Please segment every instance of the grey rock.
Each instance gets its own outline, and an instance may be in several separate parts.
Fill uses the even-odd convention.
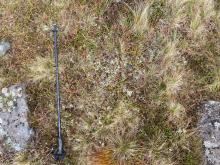
[[[1,41],[0,44],[0,57],[5,55],[8,50],[10,49],[10,43],[9,42]]]
[[[201,117],[199,122],[198,123],[198,127],[200,131],[202,139],[203,139],[204,151],[204,164],[207,165],[220,165],[220,102],[213,101],[209,101],[205,103],[201,111]]]
[[[14,85],[10,87],[2,89],[2,93],[0,95],[2,107],[0,107],[0,142],[1,140],[0,147],[0,153],[9,152],[18,152],[24,150],[27,146],[28,143],[30,139],[33,134],[33,130],[30,127],[27,119],[28,111],[29,111],[26,100],[25,87],[21,85]],[[11,104],[9,105],[6,103],[10,102]]]

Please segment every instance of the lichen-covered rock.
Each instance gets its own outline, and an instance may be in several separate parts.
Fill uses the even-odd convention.
[[[1,140],[0,147],[0,151],[1,153],[8,152],[17,152],[22,150],[25,149],[30,138],[33,133],[32,129],[30,128],[27,120],[28,106],[27,106],[25,90],[24,86],[20,85],[14,85],[8,88],[3,88],[0,94],[0,142]]]
[[[208,165],[220,165],[220,102],[210,101],[206,103],[205,103],[201,113],[201,118],[198,124],[199,130],[200,130],[203,141],[204,148],[205,152],[204,151],[205,157],[204,155],[205,163],[203,164]]]
[[[0,44],[0,57],[5,55],[8,50],[10,49],[10,43],[9,42],[1,41]]]

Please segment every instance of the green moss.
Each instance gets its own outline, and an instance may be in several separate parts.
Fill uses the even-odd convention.
[[[217,11],[220,9],[220,0],[215,0],[215,7]]]
[[[175,135],[174,136],[174,131],[170,128],[165,128],[164,130],[164,134],[167,139],[172,139]]]
[[[192,153],[188,153],[190,154],[187,154],[185,160],[185,164],[183,165],[198,165],[199,162],[198,161],[194,156]]]
[[[150,24],[155,25],[162,17],[163,19],[164,13],[165,1],[163,0],[155,0],[157,1],[153,1],[152,5],[150,7],[149,20]]]

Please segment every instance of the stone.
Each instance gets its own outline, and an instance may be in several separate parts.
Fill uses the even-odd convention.
[[[1,41],[0,44],[0,57],[5,55],[6,53],[10,48],[10,43],[5,41]]]
[[[2,90],[2,94],[0,94],[2,107],[0,107],[0,142],[1,140],[0,147],[0,153],[14,152],[18,152],[24,150],[27,146],[28,143],[33,134],[33,130],[30,128],[27,117],[28,117],[28,112],[29,110],[27,104],[25,91],[25,87],[22,85],[14,85],[7,88],[3,88]],[[8,93],[7,97],[4,93]]]
[[[204,150],[204,159],[205,165],[220,165],[220,102],[213,101],[209,101],[204,104],[202,109],[201,110],[201,117],[198,123],[198,127],[200,132],[200,134],[203,140]]]

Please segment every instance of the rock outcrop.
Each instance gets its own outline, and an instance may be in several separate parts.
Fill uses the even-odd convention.
[[[212,101],[208,101],[210,102],[206,102],[203,107],[201,113],[201,118],[199,122],[198,123],[199,130],[200,130],[203,141],[204,149],[204,164],[207,165],[220,165],[220,102]]]
[[[10,43],[9,42],[1,41],[0,44],[0,57],[5,55],[8,50],[10,49]]]
[[[8,88],[3,88],[0,95],[0,143],[0,153],[11,152],[16,152],[21,151],[27,147],[27,144],[33,132],[29,125],[27,118],[28,108],[26,100],[25,87],[21,85],[14,85]]]

